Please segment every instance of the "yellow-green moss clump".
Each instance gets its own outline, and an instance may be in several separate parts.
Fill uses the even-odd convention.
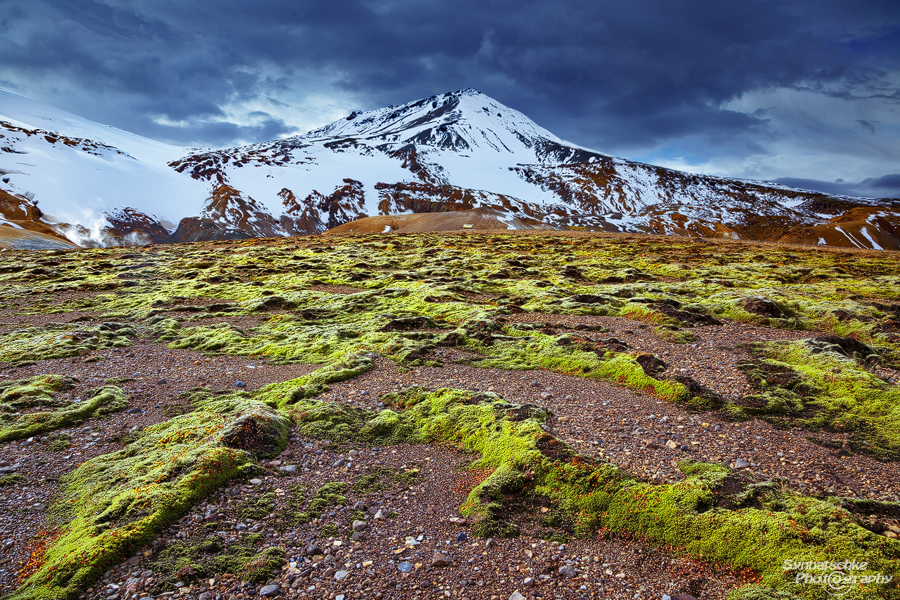
[[[854,450],[872,454],[883,459],[894,460],[900,458],[900,386],[875,376],[866,366],[866,359],[877,360],[878,356],[872,349],[851,338],[824,336],[814,340],[757,344],[751,349],[757,360],[741,365],[758,392],[742,399],[740,409],[747,414],[794,422],[806,427],[850,433],[850,445]]]
[[[55,393],[70,389],[78,383],[77,379],[54,375],[41,375],[27,380],[11,381],[0,384],[0,443],[36,436],[78,423],[94,416],[102,416],[122,410],[128,406],[128,399],[120,388],[113,386],[105,386],[87,393],[87,399],[76,401],[69,401],[53,398]],[[27,412],[21,411],[35,408],[46,409]]]
[[[237,394],[227,397],[209,398],[198,403],[195,411],[144,429],[136,440],[120,451],[90,459],[60,480],[60,495],[49,518],[60,528],[60,537],[45,553],[42,566],[9,598],[17,600],[29,598],[74,598],[110,567],[148,543],[167,524],[177,518],[223,483],[250,468],[254,454],[267,455],[278,452],[285,445],[288,422],[282,415],[245,394]]]
[[[132,327],[116,323],[104,323],[95,327],[88,327],[69,324],[51,324],[40,327],[32,327],[0,333],[0,362],[14,363],[64,358],[87,354],[94,350],[130,346],[136,334]]]
[[[286,556],[284,549],[277,547],[269,547],[261,550],[245,545],[227,545],[223,539],[216,535],[212,535],[196,543],[190,544],[177,540],[171,541],[150,566],[160,578],[155,587],[161,591],[173,591],[177,589],[174,584],[181,580],[186,580],[211,577],[217,574],[230,573],[245,581],[257,583],[270,579],[274,570],[284,565]],[[191,575],[185,576],[185,571]]]
[[[766,585],[810,598],[824,597],[825,591],[794,584],[792,574],[782,570],[783,560],[822,562],[852,559],[869,564],[866,573],[896,574],[900,543],[875,534],[860,526],[852,514],[836,503],[799,496],[770,481],[759,485],[740,479],[726,467],[683,461],[679,464],[687,479],[674,485],[652,485],[638,481],[612,465],[599,463],[578,455],[542,428],[543,410],[507,403],[494,394],[444,390],[429,393],[418,388],[383,398],[401,412],[383,411],[361,426],[359,436],[427,442],[434,441],[449,442],[482,455],[472,467],[494,469],[490,476],[472,490],[461,512],[476,521],[476,530],[493,533],[509,530],[499,519],[507,495],[529,491],[549,498],[574,519],[581,534],[601,528],[634,534],[649,542],[668,545],[704,559],[758,572]],[[888,585],[869,589],[886,597],[898,597],[897,588]],[[847,598],[872,597],[863,589],[853,589]]]

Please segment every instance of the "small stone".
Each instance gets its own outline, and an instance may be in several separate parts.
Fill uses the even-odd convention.
[[[280,587],[276,584],[263,586],[259,591],[259,595],[265,597],[272,597],[277,596],[280,592]]]
[[[437,552],[433,555],[432,562],[432,566],[439,567],[445,567],[451,565],[451,560],[447,554]]]
[[[383,520],[384,518],[383,511],[379,508],[373,517],[376,520]]]
[[[279,470],[286,473],[296,473],[298,469],[297,465],[287,465],[279,467]]]
[[[534,582],[533,578],[529,577],[526,577],[523,581],[523,585],[527,587],[533,586]]]
[[[354,532],[360,532],[364,530],[368,527],[368,523],[364,521],[360,520],[354,520],[352,524],[352,528]]]
[[[157,385],[165,385],[169,382],[165,379],[159,379],[157,383]]]
[[[250,485],[258,486],[263,484],[263,480],[256,478],[254,478],[249,480]]]
[[[357,501],[353,506],[354,511],[355,510],[362,511],[366,511],[367,508],[365,503],[362,501]]]
[[[665,444],[667,448],[674,450],[674,449],[678,448],[678,444],[674,441],[672,440],[668,440]]]
[[[488,538],[485,542],[485,546],[489,548],[492,547],[496,547],[497,545],[497,541],[493,538]]]
[[[402,561],[397,567],[398,571],[402,573],[410,573],[413,569],[413,565],[407,561]]]
[[[237,381],[236,383],[235,381],[234,387],[240,388],[244,388],[246,387],[246,383],[242,381]]]
[[[750,463],[746,460],[742,458],[738,458],[735,462],[735,468],[737,469],[741,469],[745,468],[750,467]]]
[[[334,579],[338,581],[342,581],[343,580],[349,575],[349,571],[343,570],[338,570],[334,575]]]
[[[126,411],[127,414],[140,414],[143,412],[142,409],[135,407],[136,408],[131,408]]]
[[[573,578],[577,576],[577,572],[572,566],[568,565],[563,565],[565,566],[560,567],[558,571],[559,574],[567,578]]]
[[[306,549],[306,555],[311,556],[322,555],[323,553],[320,547],[314,544],[310,544]]]
[[[464,542],[468,539],[466,533],[460,533],[456,535],[456,541],[459,542]]]
[[[683,452],[688,452],[690,451],[690,447],[686,445],[682,445],[679,449]]]
[[[518,591],[514,591],[509,598],[509,600],[526,600],[524,596],[519,592]]]

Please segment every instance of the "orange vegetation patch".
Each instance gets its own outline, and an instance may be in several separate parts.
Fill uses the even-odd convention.
[[[56,529],[42,529],[35,536],[28,544],[27,549],[29,555],[25,562],[20,564],[20,568],[17,572],[18,584],[21,585],[43,566],[46,552],[62,535],[62,530]]]
[[[467,494],[475,487],[487,479],[496,470],[493,468],[486,468],[482,469],[471,469],[458,472],[454,479],[453,488],[454,492],[461,494]]]

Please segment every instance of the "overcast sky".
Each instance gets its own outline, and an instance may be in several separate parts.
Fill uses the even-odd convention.
[[[306,131],[357,110],[396,104],[472,86],[530,117],[540,125],[577,144],[627,158],[709,174],[771,180],[831,192],[900,197],[900,3],[896,0],[723,1],[719,0],[539,0],[375,0],[371,1],[311,0],[1,0],[0,5],[0,88],[142,135],[184,145],[223,146],[268,140]]]

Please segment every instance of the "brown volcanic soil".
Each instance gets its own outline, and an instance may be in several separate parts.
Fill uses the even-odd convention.
[[[410,233],[433,232],[463,231],[467,229],[502,231],[508,230],[508,225],[499,219],[498,214],[488,209],[477,209],[448,212],[420,213],[400,215],[367,217],[338,226],[327,231],[328,234],[376,233]],[[548,225],[532,225],[512,219],[518,229],[554,229]],[[469,229],[463,225],[472,225]]]

